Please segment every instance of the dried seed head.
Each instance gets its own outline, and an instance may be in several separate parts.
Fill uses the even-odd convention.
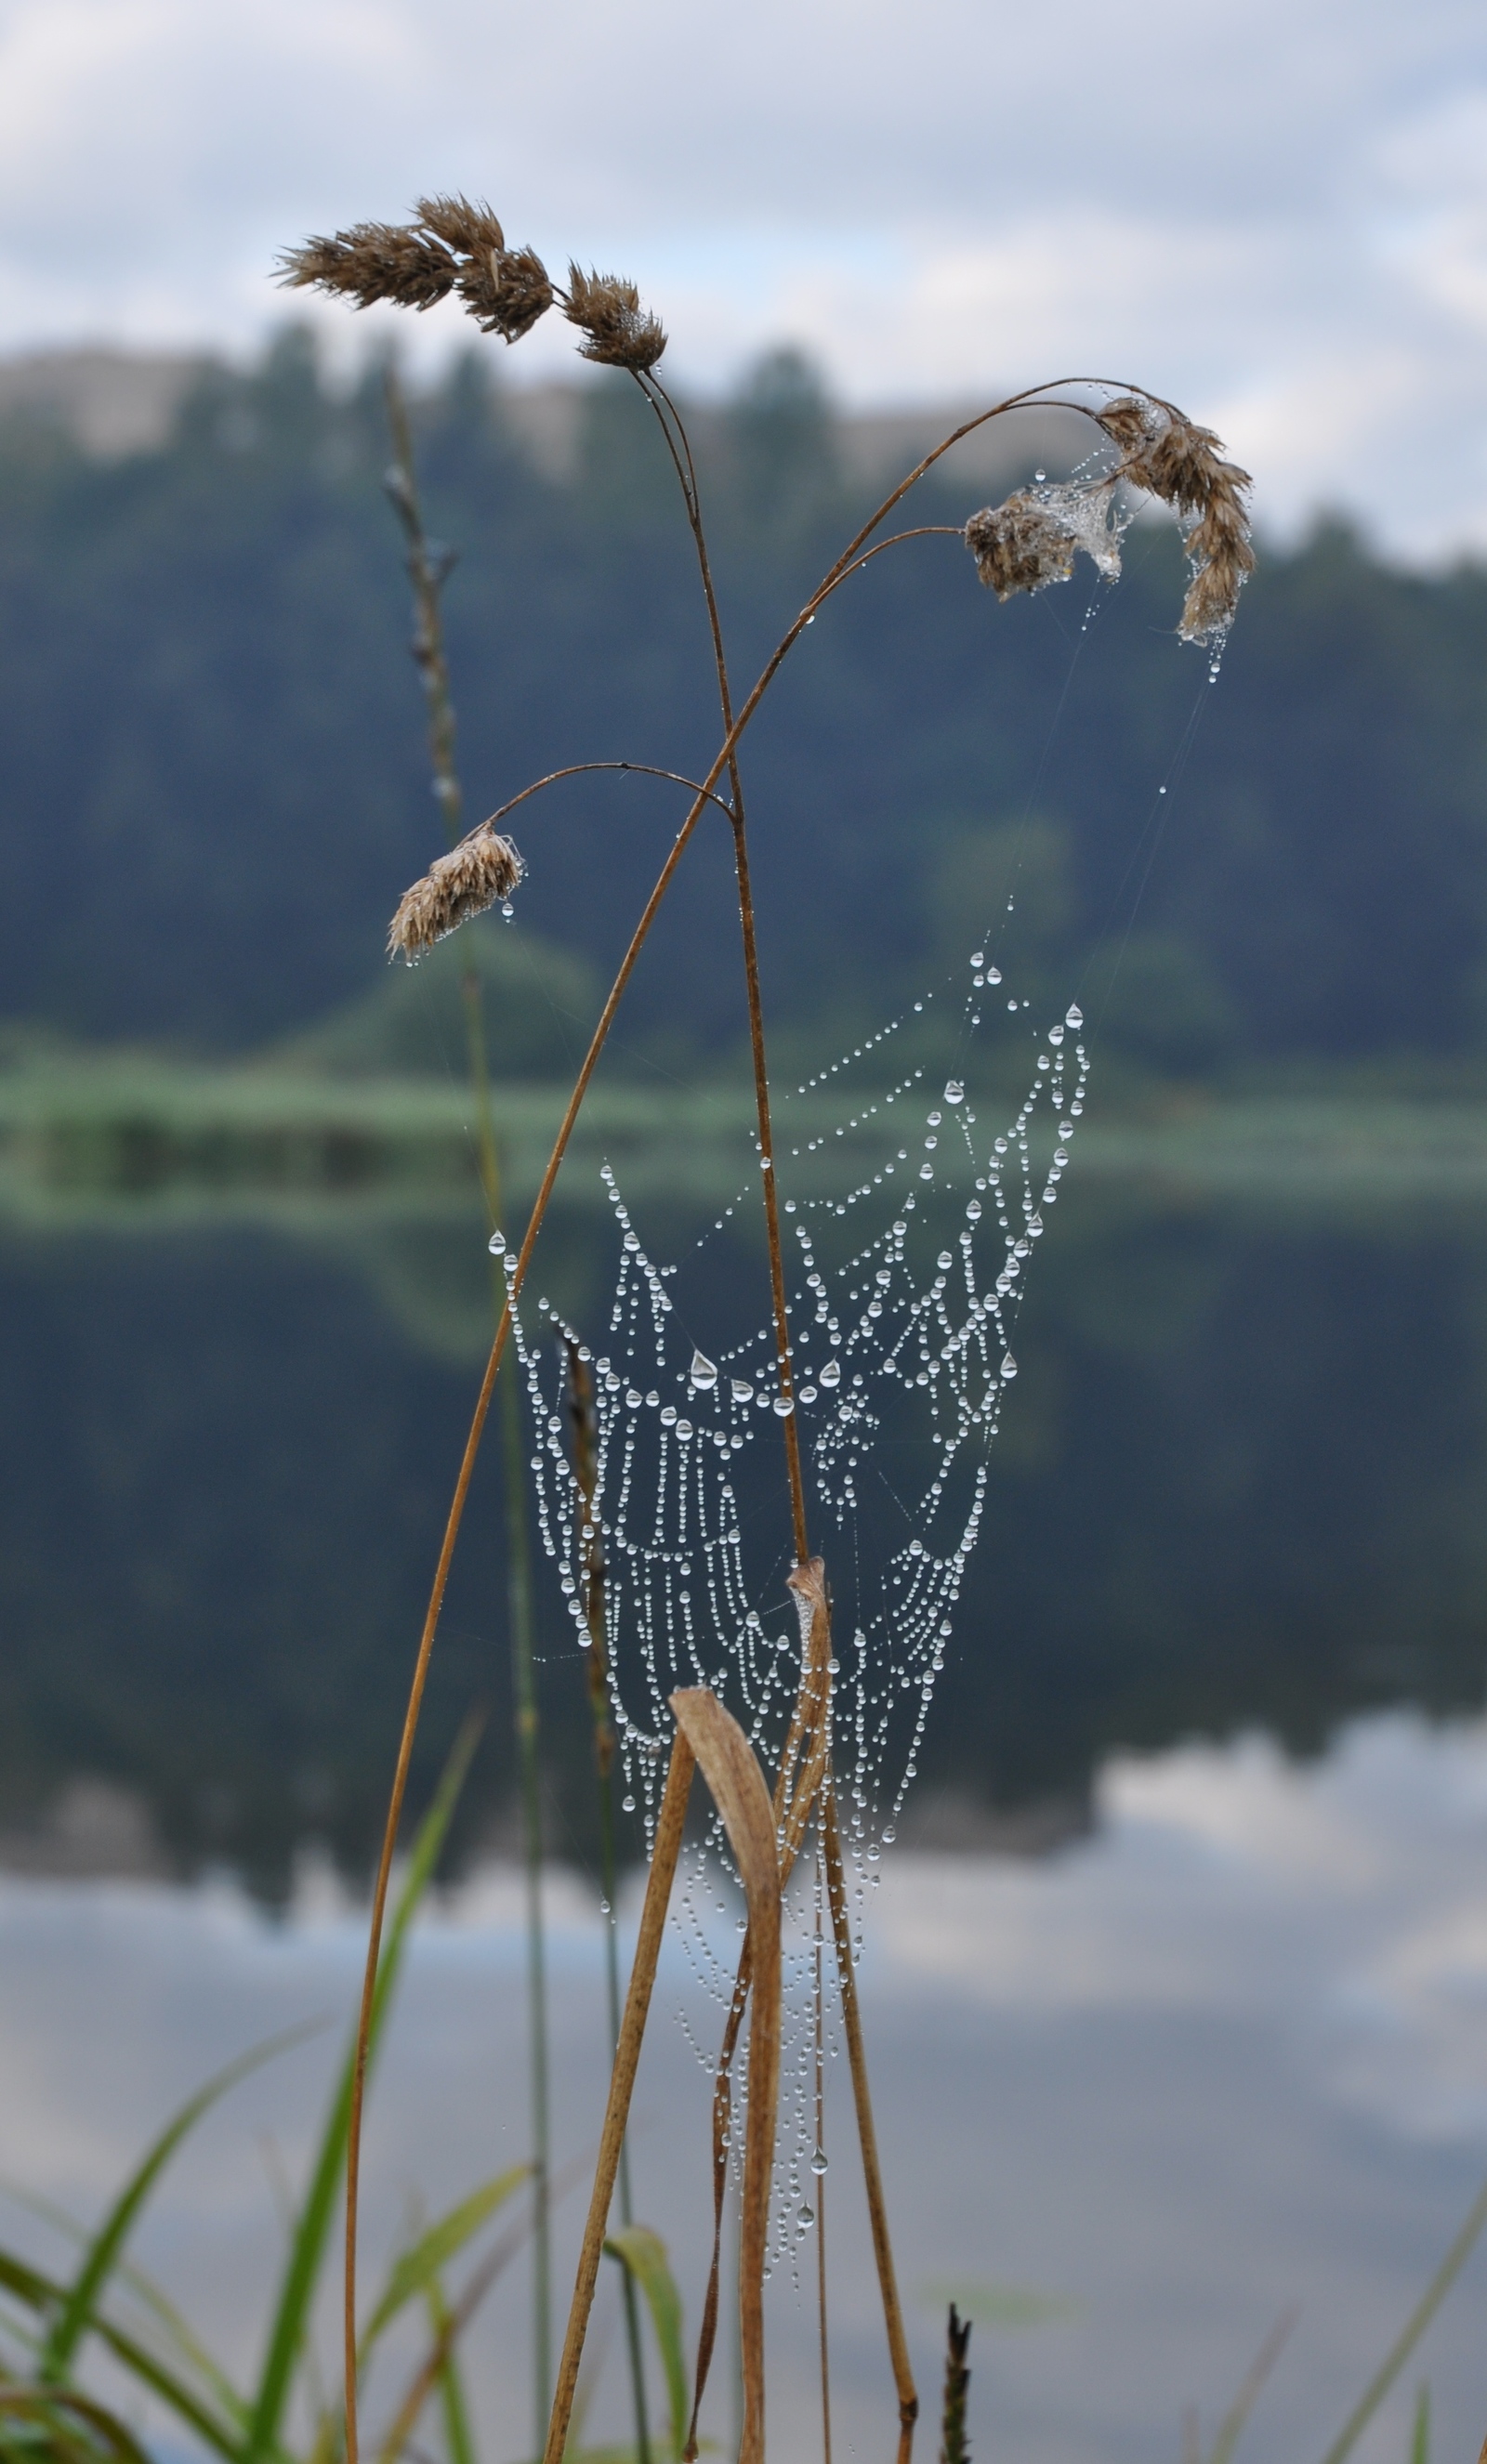
[[[1124,455],[1135,451],[1156,431],[1163,415],[1153,404],[1138,397],[1122,397],[1105,406],[1097,415],[1099,423]]]
[[[405,892],[390,922],[388,944],[388,957],[402,954],[411,965],[469,918],[508,898],[523,877],[524,865],[513,843],[485,823],[430,867],[429,872]]]
[[[1183,640],[1219,644],[1232,624],[1241,588],[1256,564],[1244,506],[1217,497],[1188,534],[1186,543],[1192,572],[1178,628]]]
[[[570,262],[566,316],[586,334],[581,355],[596,363],[642,372],[656,363],[665,349],[667,337],[656,316],[641,309],[636,286],[618,277],[586,274]]]
[[[1063,521],[1026,491],[1016,493],[998,507],[983,509],[971,517],[963,534],[975,558],[979,579],[1004,602],[1019,592],[1032,593],[1071,577],[1076,538]]]
[[[277,278],[287,287],[312,287],[352,297],[359,309],[387,300],[424,312],[447,296],[455,284],[458,268],[449,251],[435,238],[403,227],[365,222],[328,238],[317,236],[280,256]]]
[[[499,333],[509,344],[520,340],[553,304],[554,292],[544,264],[532,250],[508,251],[494,249],[461,268],[456,287],[466,308],[485,333]]]
[[[1126,397],[1106,407],[1097,417],[1123,457],[1115,474],[1171,505],[1185,526],[1187,551],[1193,570],[1178,630],[1183,639],[1217,643],[1233,621],[1239,592],[1255,564],[1249,514],[1250,473],[1223,458],[1218,436],[1160,406]]]
[[[552,286],[541,259],[529,249],[507,251],[501,225],[488,206],[475,206],[462,196],[421,199],[416,209],[421,226],[460,258],[455,286],[461,300],[485,333],[499,333],[509,343],[522,338],[553,302]]]
[[[462,195],[452,197],[438,196],[418,200],[415,209],[416,223],[458,255],[484,256],[492,251],[504,252],[505,243],[501,225],[487,204],[476,207]]]

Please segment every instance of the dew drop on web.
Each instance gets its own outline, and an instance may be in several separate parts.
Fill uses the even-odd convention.
[[[689,1374],[691,1383],[699,1389],[711,1390],[717,1386],[719,1373],[716,1363],[707,1358],[699,1350],[694,1349]]]

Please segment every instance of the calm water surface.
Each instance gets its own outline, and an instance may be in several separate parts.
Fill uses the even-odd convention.
[[[1481,1726],[1487,1564],[1487,1246],[1478,1216],[1393,1210],[1370,1218],[1189,1201],[1128,1210],[1070,1192],[1019,1330],[1020,1376],[915,1796],[870,1911],[864,1989],[888,2176],[922,2385],[934,2385],[942,2304],[953,2291],[976,2317],[976,2449],[1041,2460],[1177,2456],[1185,2402],[1212,2425],[1278,2314],[1300,2317],[1248,2436],[1254,2455],[1320,2455],[1487,2172],[1487,1730]],[[175,2163],[137,2247],[234,2369],[252,2368],[280,2236],[276,2182],[301,2173],[360,1969],[359,1885],[489,1303],[469,1225],[372,1221],[311,1239],[255,1229],[8,1239],[0,1257],[8,1402],[0,1435],[0,2176],[89,2217],[155,2126],[213,2065],[282,2024],[324,2013],[333,2029],[236,2091]],[[486,1467],[440,1641],[423,1778],[473,1700],[493,1709],[466,1811],[460,1871],[419,1935],[371,2121],[368,2249],[523,2148],[522,1949],[510,1843],[500,1501]],[[603,2094],[604,2030],[580,1667],[556,1595],[542,1611],[559,2161],[590,2151]],[[694,2326],[705,2211],[707,2085],[679,2019],[705,2044],[718,2025],[677,1949],[638,2099],[637,2204],[672,2241]],[[841,2087],[832,2068],[828,2193],[840,2453],[887,2454],[892,2412]],[[1365,2453],[1397,2460],[1418,2375],[1433,2387],[1439,2453],[1475,2453],[1487,2418],[1487,2259],[1475,2259]],[[531,2453],[521,2263],[473,2333],[472,2374],[488,2464]],[[771,2283],[774,2454],[817,2454],[809,2316],[783,2269]],[[556,1241],[548,1280],[576,1311],[599,1291],[591,1241],[570,1225]],[[595,2397],[593,2434],[620,2428],[614,2346]],[[12,2203],[9,2233],[57,2257],[48,2227]],[[712,2428],[729,2432],[726,2370]]]
[[[1255,2458],[1320,2455],[1450,2239],[1487,2166],[1487,1726],[1430,1727],[1398,1713],[1351,1726],[1323,1762],[1299,1771],[1260,1739],[1109,1762],[1099,1774],[1096,1835],[1040,1861],[893,1853],[874,1900],[863,1990],[884,2157],[921,2386],[935,2384],[940,2307],[952,2291],[974,2315],[976,2452],[1054,2459],[1176,2457],[1184,2402],[1199,2403],[1209,2432],[1276,2315],[1296,2304],[1296,2328],[1246,2438]],[[251,2038],[322,2012],[337,2029],[240,2087],[181,2154],[138,2234],[137,2251],[237,2371],[252,2369],[281,2242],[275,2182],[300,2177],[360,1969],[361,1921],[323,1871],[303,1873],[287,1922],[271,1921],[236,1886],[9,1881],[0,1886],[0,2173],[86,2217],[176,2099]],[[522,2152],[522,1952],[516,1876],[499,1864],[475,1870],[421,1926],[371,2114],[366,2251],[374,2264],[421,2201],[429,2210]],[[669,2237],[694,2328],[703,2266],[708,2083],[679,2021],[711,2042],[718,2020],[674,1943],[637,2094],[636,2204]],[[828,2205],[839,2445],[860,2457],[889,2454],[892,2410],[852,2147],[846,2076],[830,2066]],[[590,2151],[605,2082],[600,1946],[590,1895],[575,1878],[552,1881],[558,2161]],[[1440,2454],[1471,2453],[1487,2415],[1487,2252],[1474,2260],[1362,2453],[1399,2459],[1417,2380],[1431,2381]],[[529,2451],[524,2270],[519,2261],[471,2332],[470,2363],[484,2455],[512,2460]],[[810,2304],[780,2270],[769,2286],[773,2454],[818,2455]],[[610,2287],[601,2299],[600,2343],[609,2343],[590,2430],[623,2434],[623,2388]],[[11,2199],[7,2231],[55,2260],[56,2239]],[[578,2208],[563,2210],[558,2276],[570,2279]],[[726,2440],[731,2410],[724,2368],[712,2428]]]

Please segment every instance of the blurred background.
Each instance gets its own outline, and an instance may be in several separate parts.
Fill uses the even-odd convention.
[[[655,432],[627,380],[588,371],[550,318],[516,351],[480,339],[452,305],[423,319],[285,297],[271,270],[279,249],[462,188],[562,269],[568,255],[634,276],[672,334],[664,369],[697,442],[736,674],[746,676],[892,479],[943,431],[996,393],[1076,372],[1135,380],[1215,428],[1254,477],[1260,563],[1217,677],[1173,636],[1184,566],[1175,531],[1143,519],[1125,573],[998,608],[953,540],[928,539],[842,596],[788,671],[746,758],[767,990],[780,1069],[794,1082],[964,965],[967,934],[1010,899],[1003,963],[1048,1016],[1081,1001],[1095,1055],[1082,1140],[1023,1313],[987,1524],[888,1890],[980,1877],[938,1970],[965,2043],[945,2101],[980,2097],[994,2006],[1029,2032],[1018,2148],[1061,2125],[1041,2044],[1077,2101],[1107,2075],[1112,2040],[1094,2026],[1118,1970],[1131,2094],[1178,2080],[1168,2149],[1125,2112],[1041,2257],[1059,2299],[1135,2180],[1185,2185],[1147,2274],[1075,2294],[1096,2324],[1047,2367],[1018,2360],[1018,2433],[1040,2453],[1147,2453],[1185,2395],[1224,2396],[1269,2320],[1222,2283],[1171,2349],[1192,2256],[1242,2170],[1250,2281],[1274,2282],[1298,2245],[1285,2206],[1254,2197],[1255,2150],[1321,2146],[1309,2279],[1363,2324],[1297,2384],[1345,2394],[1348,2371],[1448,2234],[1487,2153],[1487,47],[1478,11],[1263,0],[1240,21],[1161,0],[1139,22],[1071,0],[1022,14],[944,1],[8,0],[0,9],[0,1859],[15,1976],[145,1957],[104,1920],[126,1904],[176,1910],[185,1959],[211,1892],[233,1894],[246,1942],[330,1892],[347,1940],[372,1852],[421,1605],[490,1328],[490,1296],[454,964],[389,975],[386,920],[441,844],[387,467],[384,371],[395,354],[412,407],[430,528],[457,553],[446,602],[460,760],[472,820],[566,760],[706,767],[716,731],[694,566]],[[582,1323],[604,1304],[603,1153],[659,1255],[677,1254],[731,1196],[747,1155],[728,849],[702,836],[601,1075],[548,1236],[546,1286]],[[524,816],[519,920],[470,934],[486,994],[514,1207],[536,1185],[544,1134],[679,812],[639,782],[578,782]],[[488,1464],[457,1565],[420,1751],[425,1793],[475,1702],[492,1712],[462,1811],[454,1870],[478,1875],[515,1843],[499,1483]],[[591,1875],[594,1842],[583,1677],[555,1585],[539,1625],[547,1848]],[[1055,419],[1000,427],[935,474],[919,518],[958,523],[1077,446]],[[1230,1919],[1263,2050],[1224,2087],[1200,1946]],[[25,2036],[1,2056],[9,2164],[25,2171],[52,2024],[29,1982]],[[1232,2176],[1210,2180],[1204,2081],[1247,2117]],[[1386,1940],[1356,1931],[1365,1879],[1409,1870]],[[1111,2353],[1149,2332],[1151,2366],[1113,2392]],[[1304,2023],[1276,1979],[1327,1979]],[[1136,1946],[1176,1928],[1149,1994]],[[1478,2436],[1461,2328],[1461,2438]]]

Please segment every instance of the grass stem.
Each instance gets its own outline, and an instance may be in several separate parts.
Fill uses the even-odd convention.
[[[532,2367],[535,2438],[542,2436],[551,2402],[550,2070],[547,2032],[539,1713],[535,1665],[535,1611],[532,1558],[525,1507],[520,1397],[510,1369],[500,1383],[501,1467],[508,1573],[508,1618],[522,1831],[528,2035],[529,2115],[533,2174]],[[434,556],[424,525],[409,412],[395,368],[388,366],[384,381],[394,459],[388,488],[404,530],[415,607],[414,654],[425,689],[434,789],[451,845],[459,837],[464,799],[455,759],[456,724],[443,633],[441,591],[450,564]],[[490,1232],[504,1231],[504,1209],[480,979],[473,965],[461,975],[461,991],[477,1160]],[[498,1326],[505,1299],[503,1274],[492,1258],[493,1303]]]

